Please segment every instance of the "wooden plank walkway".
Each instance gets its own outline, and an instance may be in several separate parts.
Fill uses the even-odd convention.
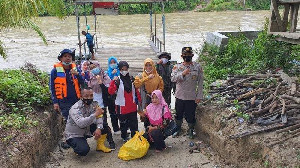
[[[137,74],[142,72],[143,68],[144,61],[146,58],[150,58],[155,62],[159,61],[156,55],[156,54],[150,46],[148,47],[132,47],[112,48],[101,48],[97,49],[96,57],[96,61],[98,61],[103,69],[106,70],[107,68],[108,62],[108,58],[112,56],[116,57],[118,60],[118,62],[123,61],[127,61],[129,65],[129,69],[130,75],[134,76],[134,78]]]

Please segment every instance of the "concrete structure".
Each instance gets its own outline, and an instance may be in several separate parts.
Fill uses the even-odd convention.
[[[229,37],[228,37],[229,35],[236,36],[240,35],[241,34],[245,35],[248,39],[253,40],[257,38],[258,34],[261,31],[238,31],[240,32],[232,31],[225,31],[221,32],[208,32],[206,38],[206,43],[215,45],[221,48],[222,48],[226,45],[227,45]]]

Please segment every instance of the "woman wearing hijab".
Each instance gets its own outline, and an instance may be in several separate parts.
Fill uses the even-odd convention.
[[[152,103],[149,104],[141,115],[146,118],[145,124],[146,122],[147,124],[147,134],[146,139],[147,138],[151,145],[155,146],[157,152],[159,152],[166,148],[165,142],[163,141],[167,138],[164,135],[164,123],[168,120],[172,120],[172,116],[167,104],[164,99],[160,90],[154,90],[151,95]]]
[[[108,60],[108,66],[107,73],[111,80],[116,76],[119,76],[120,75],[120,71],[118,67],[118,62],[116,57],[111,56]]]
[[[93,92],[93,100],[99,103],[97,104],[102,108],[104,112],[103,117],[103,130],[101,130],[103,138],[100,138],[97,142],[97,150],[105,152],[110,152],[111,150],[115,150],[115,144],[113,139],[112,136],[111,130],[107,122],[107,111],[106,109],[108,100],[107,99],[108,95],[108,91],[107,87],[108,87],[111,80],[110,79],[107,74],[103,71],[98,62],[92,62],[90,66],[91,73],[89,83],[88,81],[88,86],[92,88]],[[104,142],[106,138],[109,143],[110,148],[108,148],[104,146]]]
[[[141,100],[139,91],[134,86],[129,75],[128,69],[129,67],[128,63],[125,61],[120,61],[118,66],[120,70],[120,77],[115,76],[113,80],[110,83],[110,85],[108,89],[108,94],[112,95],[116,94],[115,105],[116,105],[117,113],[119,116],[121,132],[121,136],[124,142],[128,141],[127,129],[130,128],[131,133],[131,137],[133,137],[135,133],[135,131],[138,131],[137,109],[137,105]]]
[[[141,110],[145,109],[146,106],[151,103],[151,96],[150,98],[151,93],[155,90],[160,90],[162,93],[164,89],[164,85],[163,80],[159,75],[156,70],[155,65],[152,59],[148,58],[144,60],[144,65],[143,72],[142,74],[135,77],[135,79],[134,83],[135,87],[140,88],[141,95],[142,99],[142,103],[140,108],[139,106],[139,110]]]
[[[89,68],[90,62],[86,60],[84,62],[83,60],[80,66],[80,72],[82,77],[84,81],[84,85],[83,87],[87,86],[87,84],[90,79],[90,73]]]
[[[114,134],[119,134],[120,130],[118,118],[115,108],[115,100],[116,96],[115,94],[113,95],[108,95],[108,110],[110,114],[111,121],[113,129],[113,131],[116,133]],[[116,75],[117,77],[120,76],[120,71],[118,67],[118,62],[116,57],[111,56],[108,60],[108,66],[107,73],[110,79],[113,80],[113,79]]]

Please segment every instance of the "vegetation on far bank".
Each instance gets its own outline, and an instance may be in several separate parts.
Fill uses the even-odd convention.
[[[166,13],[195,10],[198,11],[212,11],[235,10],[241,10],[250,8],[252,10],[269,10],[270,6],[270,0],[246,0],[244,5],[244,0],[209,0],[211,1],[203,0],[172,0],[164,3],[165,7],[165,13]],[[119,14],[148,14],[150,11],[149,4],[119,4]],[[92,15],[93,11],[92,4],[87,3],[84,5],[78,5],[78,11],[79,15]],[[75,4],[71,1],[65,1],[65,6],[64,10],[67,15],[75,15]],[[160,3],[154,3],[152,8],[156,13],[160,13],[162,8]],[[41,11],[39,16],[48,16],[52,14],[46,11]]]
[[[228,43],[223,49],[213,45],[205,44],[202,51],[198,52],[199,56],[199,61],[203,63],[205,78],[206,86],[211,83],[218,79],[226,79],[230,75],[253,73],[264,72],[269,71],[274,72],[280,69],[284,70],[288,74],[300,76],[300,45],[295,45],[284,42],[276,41],[275,36],[267,34],[267,23],[264,30],[258,34],[258,38],[254,40],[250,40],[243,35],[242,34],[236,37],[230,36]]]
[[[203,8],[200,8],[196,10],[202,12],[215,11],[234,10],[242,10],[246,9],[255,10],[269,10],[270,8],[270,0],[245,0],[245,2],[244,4],[244,0],[209,0],[211,1],[207,3],[203,3]]]
[[[49,80],[49,76],[45,73],[37,70],[33,65],[27,63],[24,67],[19,70],[0,70],[0,77],[1,75],[0,84],[0,129],[9,129],[13,128],[18,129],[24,129],[28,127],[35,126],[38,124],[38,121],[28,116],[36,112],[43,111],[44,108],[48,107],[51,103],[49,88],[48,84]]]

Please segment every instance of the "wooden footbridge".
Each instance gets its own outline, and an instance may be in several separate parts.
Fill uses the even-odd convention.
[[[277,40],[282,41],[283,41],[295,44],[300,44],[300,30],[297,30],[298,14],[300,2],[300,0],[271,0],[271,14],[269,26],[269,33],[271,34],[278,35]],[[284,7],[283,16],[280,15],[280,13],[279,9],[282,5]]]
[[[140,71],[142,73],[143,63],[146,58],[150,58],[157,62],[157,53],[165,51],[165,26],[164,3],[167,0],[74,0],[76,7],[76,16],[78,33],[79,47],[79,55],[82,56],[80,59],[87,59],[86,55],[87,55],[88,50],[85,43],[81,43],[81,27],[80,29],[78,10],[77,5],[83,5],[85,9],[85,4],[89,3],[93,5],[94,21],[95,26],[94,35],[90,32],[94,37],[95,48],[96,54],[95,53],[96,59],[104,69],[107,69],[107,61],[110,56],[114,56],[120,61],[125,61],[129,62],[131,75],[137,75]],[[119,4],[131,4],[129,3],[149,4],[150,22],[149,30],[150,34],[148,40],[150,45],[137,47],[131,47],[127,46],[116,48],[104,48],[98,49],[97,40],[96,18],[98,14],[99,15],[116,14],[118,9]],[[157,37],[156,30],[157,21],[155,12],[153,12],[152,7],[152,3],[160,3],[162,8],[162,17],[163,39],[161,40]],[[85,16],[86,27],[88,27],[86,14]],[[87,28],[83,28],[83,30],[90,30]],[[153,13],[154,13],[154,17],[152,17]]]

